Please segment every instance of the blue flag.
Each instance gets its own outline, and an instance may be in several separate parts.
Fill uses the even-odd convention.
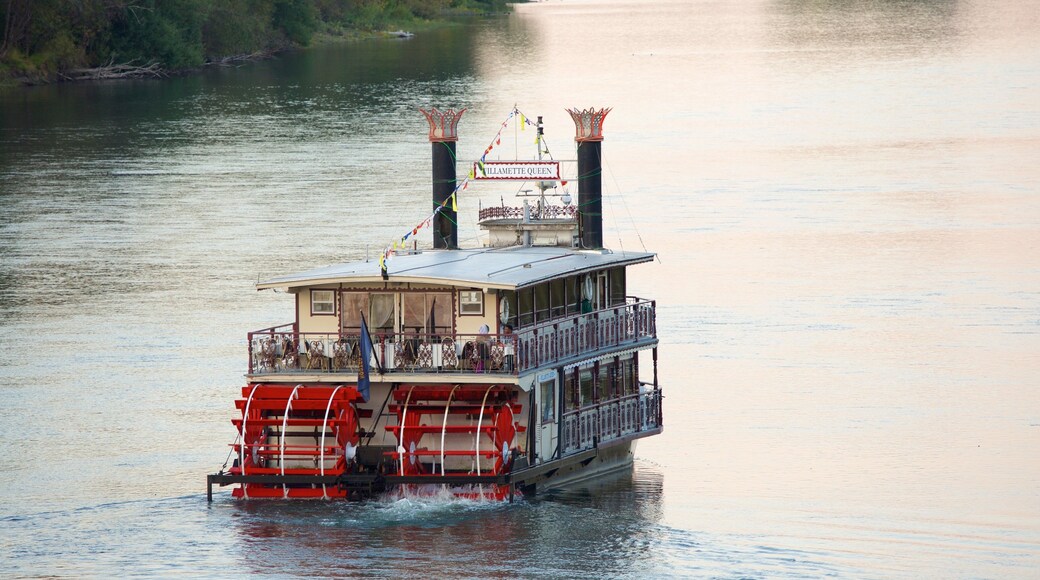
[[[363,397],[365,402],[369,401],[370,389],[370,360],[372,356],[373,345],[370,337],[364,317],[362,316],[360,335],[360,349],[361,361],[358,368],[357,388],[359,392]]]

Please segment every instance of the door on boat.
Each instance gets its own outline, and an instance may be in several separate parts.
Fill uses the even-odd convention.
[[[559,416],[558,404],[559,400],[557,373],[553,371],[547,371],[538,375],[536,384],[538,417],[536,419],[538,426],[538,440],[537,444],[539,463],[551,460],[558,456],[558,430],[557,423]]]

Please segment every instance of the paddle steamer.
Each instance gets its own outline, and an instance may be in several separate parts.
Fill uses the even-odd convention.
[[[214,485],[233,485],[235,498],[362,498],[392,490],[449,490],[452,494],[510,499],[631,466],[635,440],[662,432],[662,392],[657,380],[656,302],[628,295],[628,267],[652,261],[654,254],[604,249],[601,213],[601,149],[606,109],[568,110],[575,123],[577,199],[572,203],[560,171],[562,162],[544,158],[542,118],[534,122],[514,110],[505,123],[533,129],[538,155],[527,161],[491,161],[487,154],[501,142],[502,130],[460,181],[456,172],[457,125],[464,111],[422,111],[429,122],[433,165],[433,214],[391,245],[378,260],[339,264],[261,281],[257,290],[280,289],[295,298],[293,321],[248,333],[248,382],[236,403],[238,439],[232,444],[232,466],[207,476],[210,501]],[[457,195],[483,179],[526,180],[534,185],[521,207],[498,206],[479,209],[479,225],[488,233],[481,248],[458,248]],[[433,249],[420,249],[415,240],[424,226],[433,231]]]

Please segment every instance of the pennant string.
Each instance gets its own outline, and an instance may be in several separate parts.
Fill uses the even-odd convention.
[[[494,138],[490,142],[475,167],[471,167],[467,175],[461,182],[457,183],[451,194],[436,206],[433,212],[409,231],[386,247],[380,256],[379,264],[382,271],[386,272],[386,265],[391,259],[400,245],[401,251],[406,248],[405,240],[418,235],[419,230],[430,225],[433,219],[450,205],[450,210],[457,214],[458,210],[457,192],[467,189],[470,181],[475,179],[478,169],[482,174],[487,157],[494,149],[496,145],[501,145],[501,137],[512,119],[517,118],[522,132],[527,125],[536,126],[532,121],[514,106]],[[444,214],[444,217],[457,226],[457,221],[448,214]],[[566,185],[566,181],[561,184]]]

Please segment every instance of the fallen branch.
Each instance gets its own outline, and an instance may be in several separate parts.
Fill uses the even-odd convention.
[[[143,65],[137,65],[132,61],[125,63],[115,64],[111,60],[108,64],[93,68],[73,69],[59,73],[60,79],[73,81],[86,80],[101,80],[135,78],[162,78],[169,75],[159,62],[153,62]]]
[[[215,66],[228,67],[238,63],[267,59],[272,57],[274,53],[272,51],[262,50],[251,53],[227,56],[219,58],[212,59],[205,63],[204,66]]]

